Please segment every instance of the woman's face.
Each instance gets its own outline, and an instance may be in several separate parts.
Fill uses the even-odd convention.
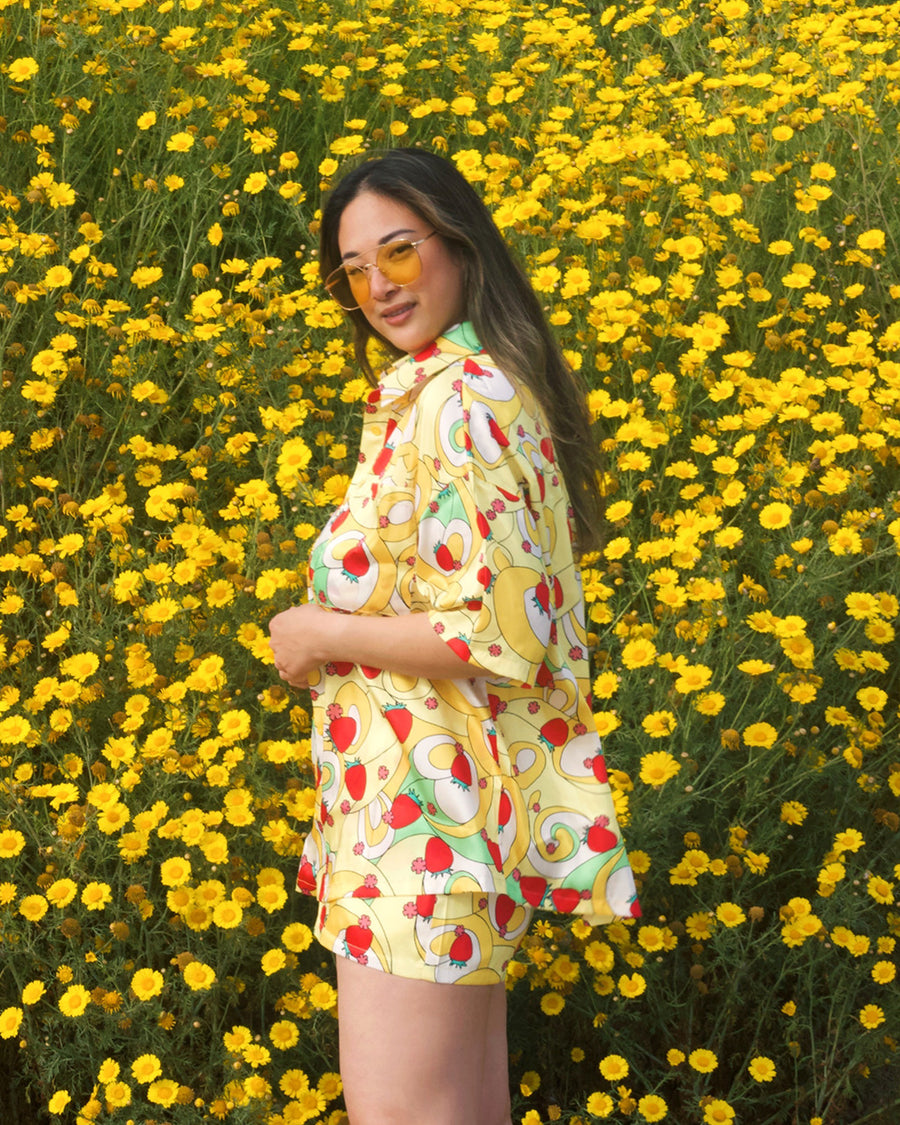
[[[454,254],[440,236],[435,234],[417,247],[422,272],[410,283],[402,285],[389,281],[374,264],[379,247],[398,239],[416,241],[432,234],[432,227],[407,206],[386,196],[363,190],[345,207],[340,219],[338,231],[339,250],[343,264],[368,265],[369,296],[359,307],[372,328],[398,349],[415,355],[453,325],[464,319],[465,301],[462,260]]]

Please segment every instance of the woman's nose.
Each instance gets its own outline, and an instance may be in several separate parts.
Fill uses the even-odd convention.
[[[377,300],[383,300],[388,296],[395,292],[398,287],[396,283],[392,282],[373,264],[369,270],[368,277],[370,292],[373,298]]]

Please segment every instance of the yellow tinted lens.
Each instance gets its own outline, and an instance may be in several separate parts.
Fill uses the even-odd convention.
[[[347,279],[349,290],[351,292],[356,304],[361,305],[368,299],[370,292],[367,271],[358,267],[350,266],[345,266],[343,271]]]
[[[344,267],[340,267],[329,275],[325,282],[325,287],[333,299],[342,307],[349,310],[358,307],[359,302],[351,286],[347,271]],[[365,285],[365,277],[362,281]],[[367,284],[365,287],[367,292]]]
[[[377,267],[383,276],[392,283],[399,285],[405,285],[417,279],[421,272],[421,262],[416,248],[411,242],[404,240],[386,244],[379,249],[376,260]]]

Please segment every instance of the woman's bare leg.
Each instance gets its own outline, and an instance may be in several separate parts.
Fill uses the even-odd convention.
[[[392,976],[338,956],[337,969],[341,1072],[350,1125],[510,1125],[505,1009],[506,1001],[504,985],[448,985]]]

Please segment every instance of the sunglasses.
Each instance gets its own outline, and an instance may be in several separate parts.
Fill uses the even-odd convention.
[[[386,281],[402,287],[413,282],[421,275],[422,263],[417,248],[438,232],[432,231],[429,235],[414,241],[406,239],[393,240],[378,247],[374,262],[362,263],[344,263],[331,272],[325,280],[324,286],[334,300],[345,310],[352,311],[361,307],[371,296],[369,271],[376,267]]]

